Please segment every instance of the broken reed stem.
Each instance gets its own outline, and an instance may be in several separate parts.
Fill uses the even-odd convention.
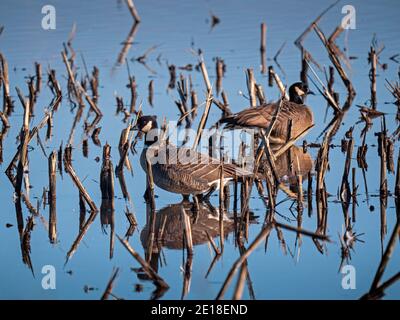
[[[24,97],[22,101],[25,108],[24,111],[23,124],[21,129],[20,138],[21,142],[19,148],[19,160],[17,168],[17,172],[16,183],[15,189],[18,197],[21,197],[22,182],[27,163],[27,156],[29,141],[29,134],[30,136],[29,128],[30,110],[29,101],[24,101]]]
[[[50,208],[49,211],[49,239],[51,243],[56,243],[57,239],[57,230],[56,225],[57,221],[56,216],[56,179],[57,157],[57,152],[53,151],[50,155],[48,161],[49,188],[48,199]]]
[[[356,212],[355,208],[357,204],[357,191],[358,187],[356,184],[356,169],[354,166],[352,169],[352,194],[351,192],[352,198],[352,221],[353,223],[356,222]]]
[[[225,210],[224,205],[224,176],[223,157],[221,154],[220,159],[220,179],[219,184],[220,182],[219,197],[219,233],[220,243],[221,253],[223,253],[224,249],[224,223],[223,219]]]
[[[111,146],[107,143],[103,148],[103,161],[100,176],[100,184],[102,196],[102,199],[111,200],[115,199],[114,198],[114,174],[113,165],[110,159],[111,155],[110,156],[111,150]]]
[[[122,171],[122,167],[124,164],[126,168],[132,173],[132,167],[131,163],[129,159],[126,155],[127,154],[127,150],[129,150],[130,138],[132,135],[130,137],[130,132],[132,127],[131,123],[128,123],[127,127],[122,130],[121,132],[118,149],[119,149],[120,159],[120,163],[116,168],[117,174]]]
[[[133,249],[130,245],[127,240],[123,239],[118,235],[117,236],[117,237],[123,245],[137,262],[139,263],[148,276],[154,283],[157,287],[162,288],[169,288],[168,284],[164,281],[162,277],[158,275],[150,265]]]
[[[287,100],[289,100],[289,98],[284,85],[283,84],[279,76],[274,70],[271,66],[269,69],[269,73],[272,77],[276,83],[280,92],[282,97],[283,97]]]
[[[252,68],[250,68],[246,70],[246,79],[249,97],[250,99],[250,105],[251,107],[255,107],[257,104],[256,93],[255,80],[254,76],[254,72]]]
[[[50,88],[53,94],[60,99],[62,98],[61,86],[56,78],[56,71],[53,69],[51,69],[48,73],[48,85]]]
[[[197,114],[198,101],[197,94],[195,90],[192,90],[191,93],[191,105],[192,119],[196,119],[195,118]]]
[[[267,27],[266,23],[261,23],[261,41],[260,45],[261,61],[261,72],[262,74],[266,74],[267,73],[266,56],[266,37]]]
[[[1,120],[3,124],[3,128],[10,128],[10,124],[7,117],[4,113],[0,111],[0,120]]]
[[[69,61],[64,50],[61,53],[64,63],[66,67],[69,78],[72,84],[73,89],[75,97],[76,98],[80,108],[84,106],[82,99],[81,93],[79,89],[78,85],[73,72]]]
[[[290,226],[292,225],[281,224],[283,223],[274,222],[275,226],[281,228],[295,232],[299,234],[305,235],[315,239],[331,242],[331,241],[328,236],[321,234],[315,233],[311,231],[305,230],[301,228]]]
[[[259,105],[262,105],[266,103],[266,99],[263,88],[261,84],[256,84],[255,87],[256,85],[256,90],[257,98],[259,102]]]
[[[135,6],[133,0],[125,0],[125,1],[132,16],[135,20],[137,24],[138,23],[142,20],[141,19]]]
[[[153,176],[152,167],[150,160],[146,158],[147,184],[147,188],[146,192],[149,197],[152,212],[154,212],[156,207],[155,206],[154,187],[154,180]]]
[[[218,58],[216,60],[216,79],[217,77],[216,86],[216,91],[218,96],[221,91],[222,87],[222,80],[224,73],[224,63],[222,59]]]
[[[307,60],[306,59],[306,63],[319,83],[322,87],[322,91],[311,77],[309,74],[308,77],[315,86],[317,89],[321,94],[327,101],[330,106],[334,109],[335,113],[341,113],[342,111],[340,107],[338,105],[335,99],[332,95],[329,90],[321,80],[318,76],[317,74]]]
[[[307,193],[308,211],[308,216],[311,217],[312,213],[312,194],[313,192],[312,187],[312,183],[313,183],[311,171],[309,172],[308,173],[308,180]]]
[[[378,139],[378,146],[379,150],[378,152],[381,159],[380,168],[380,196],[382,197],[386,197],[387,195],[387,179],[386,162],[387,164],[386,155],[386,149],[385,147],[386,135],[384,131],[377,133]]]
[[[130,110],[130,114],[132,114],[134,113],[136,108],[137,92],[137,86],[136,81],[134,76],[129,76],[129,86],[131,93],[131,97]],[[127,65],[128,67],[128,62]]]
[[[183,206],[181,206],[181,214],[184,230],[185,241],[187,250],[188,257],[193,255],[193,245],[192,232],[190,218],[188,214],[186,212]]]
[[[212,87],[209,78],[206,66],[205,65],[204,60],[201,59],[199,66],[202,73],[205,84],[207,89],[207,93],[210,94],[211,94],[212,90]]]
[[[73,181],[75,185],[93,212],[98,212],[97,206],[91,198],[89,194],[76,174],[75,170],[73,169],[71,161],[72,161],[72,146],[67,146],[64,151],[64,167],[67,173],[69,174]]]
[[[1,52],[0,55],[1,78],[3,85],[3,112],[7,115],[8,115],[10,110],[12,107],[12,103],[10,95],[9,80],[8,64],[5,58]]]
[[[371,95],[371,106],[373,110],[376,110],[377,99],[376,94],[376,75],[377,59],[377,55],[374,48],[371,45],[370,52],[370,62],[371,64],[370,75],[371,87],[370,85]]]
[[[397,164],[397,168],[395,184],[395,195],[397,199],[400,199],[400,148],[399,150]]]
[[[114,251],[114,191],[114,171],[112,161],[110,160],[111,146],[107,143],[103,148],[103,159],[102,166],[100,174],[100,185],[102,197],[101,205],[100,209],[101,217],[101,223],[103,224],[110,225],[111,229],[110,236],[110,253],[109,257],[112,259]]]
[[[264,227],[254,240],[249,246],[247,250],[236,260],[228,274],[216,298],[218,300],[222,299],[227,290],[229,285],[233,278],[236,272],[247,259],[250,255],[270,233],[272,229],[272,224],[270,223]]]
[[[202,133],[206,124],[210,109],[213,100],[212,96],[212,92],[211,88],[208,92],[205,108],[201,119],[199,124],[197,132],[192,148],[194,150],[196,149],[200,141]]]
[[[275,152],[274,153],[274,158],[278,158],[280,156],[296,143],[296,141],[297,141],[309,131],[314,125],[311,125],[298,135],[295,137],[293,137],[289,140],[279,149]]]
[[[349,96],[351,96],[351,97],[355,96],[355,91],[350,80],[349,79],[346,73],[341,65],[340,61],[332,47],[325,37],[323,33],[319,28],[316,22],[312,24],[315,31],[321,40],[327,50],[329,57],[331,61],[335,67],[341,78],[348,91]]]
[[[297,178],[298,189],[297,198],[297,209],[299,213],[303,211],[303,191],[302,184],[303,182],[301,174],[298,173],[296,174]]]

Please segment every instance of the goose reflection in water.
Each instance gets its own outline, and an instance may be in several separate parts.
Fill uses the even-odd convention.
[[[298,189],[297,176],[298,175],[302,176],[304,182],[305,179],[312,170],[313,166],[313,161],[311,156],[308,152],[304,152],[302,147],[293,146],[286,151],[275,159],[275,166],[277,174],[281,182],[289,185],[290,189],[297,194]],[[266,174],[268,163],[264,156],[260,164],[259,172],[262,176]]]

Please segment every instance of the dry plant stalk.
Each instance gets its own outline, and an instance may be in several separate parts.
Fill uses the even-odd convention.
[[[267,27],[266,23],[261,23],[261,39],[260,44],[261,62],[261,72],[262,74],[266,74],[267,73],[266,56],[266,37]]]
[[[286,100],[289,100],[289,98],[284,85],[283,84],[279,76],[274,70],[271,66],[269,69],[269,73],[276,83],[280,92],[282,97],[285,97]]]
[[[255,87],[256,81],[255,83],[254,73],[253,69],[250,68],[246,70],[246,79],[249,97],[250,99],[250,105],[251,107],[255,107],[257,105],[256,92],[256,85]]]
[[[98,210],[96,205],[83,185],[72,166],[72,146],[67,146],[64,151],[64,167],[67,173],[69,174],[73,181],[75,185],[93,212],[97,212]]]
[[[132,16],[135,20],[137,24],[138,23],[142,20],[141,19],[135,6],[133,0],[125,0],[125,1]]]
[[[56,226],[57,222],[56,213],[56,178],[57,158],[57,154],[54,150],[50,155],[48,160],[48,164],[49,170],[48,169],[49,179],[49,190],[48,199],[50,208],[49,211],[49,239],[51,243],[56,243],[57,239],[57,230]]]

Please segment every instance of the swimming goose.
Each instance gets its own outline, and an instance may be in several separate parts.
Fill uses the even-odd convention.
[[[304,105],[304,99],[307,94],[313,94],[309,90],[307,85],[301,82],[296,82],[289,87],[289,101],[283,99],[281,108],[270,137],[270,142],[273,144],[282,144],[287,141],[288,131],[287,133],[289,119],[292,119],[291,137],[297,137],[314,124],[312,111],[309,106]],[[231,129],[237,127],[249,127],[268,128],[279,102],[264,104],[257,107],[248,108],[236,114],[227,117],[220,120],[220,123],[227,123],[226,128]]]
[[[206,193],[211,194],[214,190],[219,189],[221,164],[219,159],[212,158],[205,154],[200,153],[187,147],[177,147],[173,145],[158,141],[158,128],[156,116],[143,116],[139,118],[136,126],[139,131],[145,134],[145,146],[141,154],[140,161],[143,170],[147,173],[147,158],[151,163],[154,182],[158,187],[171,192],[181,194],[185,196],[192,195],[198,195]],[[253,174],[233,164],[227,163],[223,163],[224,180],[224,184],[235,177],[239,178]]]

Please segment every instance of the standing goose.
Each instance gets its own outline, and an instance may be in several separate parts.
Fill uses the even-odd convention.
[[[220,175],[221,165],[220,160],[208,156],[186,147],[177,147],[158,140],[158,128],[156,116],[143,116],[138,119],[137,125],[137,129],[141,132],[145,134],[145,146],[141,154],[140,161],[143,170],[147,173],[147,164],[146,159],[151,162],[154,182],[158,187],[171,192],[181,194],[185,197],[189,195],[202,195],[207,193],[207,196],[220,187]],[[223,163],[224,183],[236,177],[239,178],[253,174],[233,164]]]
[[[289,119],[292,119],[292,124],[291,137],[297,137],[314,124],[312,109],[304,104],[304,99],[307,94],[313,94],[308,89],[307,85],[301,82],[296,82],[289,87],[289,101],[285,100],[282,101],[282,105],[270,137],[270,142],[273,144],[282,144],[287,141],[288,131],[287,133]],[[257,107],[248,108],[236,114],[227,117],[220,120],[220,123],[225,123],[227,124],[226,128],[245,127],[249,127],[268,128],[279,102],[264,104]]]

